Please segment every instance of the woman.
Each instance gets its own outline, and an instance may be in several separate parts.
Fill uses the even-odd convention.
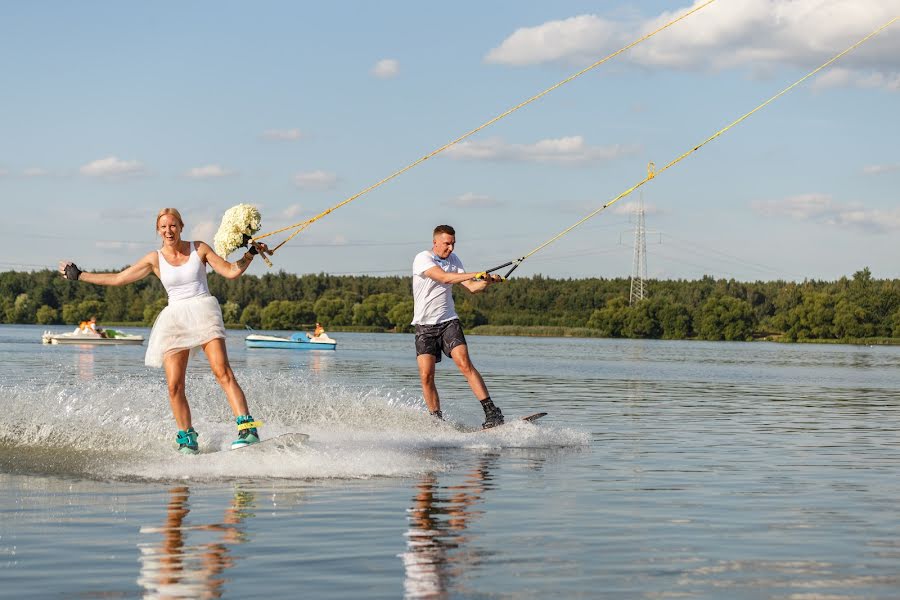
[[[226,352],[224,323],[217,299],[209,294],[206,275],[207,264],[225,278],[234,279],[241,275],[259,252],[271,254],[265,244],[256,243],[237,262],[231,263],[219,256],[205,242],[188,242],[181,239],[184,224],[178,209],[164,208],[159,212],[156,222],[157,233],[162,239],[162,247],[144,256],[135,264],[117,273],[84,273],[73,262],[60,262],[59,269],[64,278],[100,285],[117,286],[132,283],[152,273],[159,277],[168,295],[168,304],[158,316],[152,328],[145,359],[147,366],[165,369],[171,408],[178,427],[177,440],[181,454],[198,454],[197,431],[192,427],[191,412],[185,392],[185,375],[189,357],[201,347],[208,359],[212,371],[226,395],[238,425],[238,439],[232,443],[232,449],[259,442],[258,425],[250,414],[245,396],[231,369]]]

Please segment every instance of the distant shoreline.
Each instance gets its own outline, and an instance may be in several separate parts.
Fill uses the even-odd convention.
[[[466,335],[478,336],[480,335],[491,336],[532,337],[548,338],[546,337],[584,339],[596,338],[609,339],[660,339],[658,338],[606,338],[590,328],[541,326],[509,326],[481,325],[465,330]],[[794,343],[803,344],[839,344],[869,346],[881,345],[886,346],[900,345],[900,338],[877,337],[869,338],[785,340],[783,335],[771,334],[755,338],[750,342],[768,342],[788,344]],[[387,334],[406,333],[378,327],[335,326],[326,330],[330,332],[373,333]],[[103,322],[104,327],[124,328],[133,327],[147,327],[142,322]],[[247,330],[244,326],[238,323],[227,323],[226,328],[230,330]],[[666,341],[710,341],[696,338],[679,338]],[[315,324],[299,328],[294,331],[314,330]],[[58,325],[46,327],[62,327]]]

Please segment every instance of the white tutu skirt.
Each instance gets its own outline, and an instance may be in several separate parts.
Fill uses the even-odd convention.
[[[219,303],[214,296],[206,295],[170,302],[158,315],[152,327],[144,362],[149,367],[162,368],[164,355],[170,352],[190,349],[192,357],[200,346],[216,338],[225,338],[225,328]]]

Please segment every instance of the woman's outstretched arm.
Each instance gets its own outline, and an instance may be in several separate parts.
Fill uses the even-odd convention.
[[[59,266],[59,272],[64,278],[81,281],[98,285],[113,286],[120,286],[129,284],[139,280],[154,272],[158,272],[158,266],[153,262],[159,258],[156,252],[151,252],[140,259],[134,264],[117,273],[93,273],[82,271],[71,261],[60,261]]]

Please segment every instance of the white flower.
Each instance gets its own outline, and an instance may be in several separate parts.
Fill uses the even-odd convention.
[[[257,208],[248,204],[239,204],[227,210],[223,216],[220,227],[214,238],[214,249],[217,254],[224,258],[239,247],[245,246],[248,238],[252,237],[261,228],[261,217]]]

